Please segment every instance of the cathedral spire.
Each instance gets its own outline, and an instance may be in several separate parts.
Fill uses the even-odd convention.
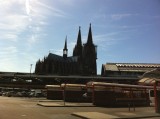
[[[97,70],[96,59],[97,59],[96,54],[96,47],[93,43],[92,35],[91,24],[90,25],[88,35],[87,43],[85,45],[84,43],[83,50],[83,73],[86,75],[95,75],[97,74]]]
[[[88,35],[87,44],[89,44],[89,45],[93,44],[92,36],[91,23],[90,24]]]
[[[79,28],[77,40],[77,44],[76,44],[74,49],[73,52],[73,56],[80,56],[81,58],[82,54],[82,46],[81,33],[81,27],[79,25]]]
[[[81,36],[81,27],[79,25],[79,30],[77,40],[77,46],[81,46],[82,45]]]
[[[63,51],[63,58],[67,58],[68,51],[67,46],[67,37],[66,35],[65,43]]]
[[[67,49],[67,35],[65,41],[64,49]]]

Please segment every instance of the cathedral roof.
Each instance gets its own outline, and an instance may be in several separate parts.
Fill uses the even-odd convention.
[[[53,60],[61,62],[77,62],[78,61],[78,57],[77,56],[73,56],[65,58],[65,59],[61,56],[55,54],[49,53],[48,57],[46,58],[49,60]]]

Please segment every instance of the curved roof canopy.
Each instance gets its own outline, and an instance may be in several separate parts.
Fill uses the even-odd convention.
[[[143,74],[142,78],[138,81],[139,84],[144,85],[152,85],[156,82],[154,81],[159,81],[160,83],[160,68],[155,68],[157,69],[154,69]]]

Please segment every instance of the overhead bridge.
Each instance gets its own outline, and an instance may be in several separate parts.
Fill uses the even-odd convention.
[[[24,87],[22,86],[29,87],[44,87],[45,85],[52,84],[70,83],[82,83],[84,84],[88,82],[89,81],[98,81],[109,82],[120,83],[124,83],[133,84],[139,80],[139,78],[137,77],[103,77],[99,75],[95,76],[85,76],[69,75],[65,76],[55,75],[38,75],[33,73],[29,73],[11,72],[0,72],[0,86],[5,86],[5,87],[9,86],[14,87]]]

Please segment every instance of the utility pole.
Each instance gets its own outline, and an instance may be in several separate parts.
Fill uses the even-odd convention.
[[[32,65],[34,64],[30,64],[30,81],[31,79],[31,73]]]

